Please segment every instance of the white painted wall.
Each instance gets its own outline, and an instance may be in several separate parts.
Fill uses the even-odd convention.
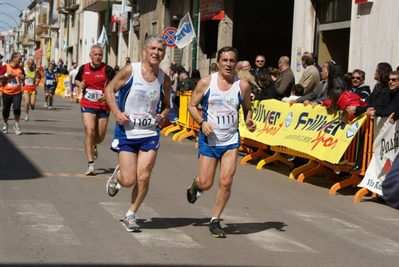
[[[82,44],[82,53],[81,57],[78,61],[79,65],[85,64],[86,63],[90,61],[89,52],[90,54],[90,47],[94,44],[96,44],[102,30],[102,25],[99,25],[99,13],[90,11],[84,11],[83,16],[83,21]],[[103,60],[104,61],[105,59],[105,54]]]
[[[297,53],[300,49],[301,54],[306,51],[310,52],[314,52],[313,50],[315,27],[315,11],[310,0],[295,0],[294,3],[293,33],[292,38],[291,65],[295,77],[295,81],[299,82],[300,79],[304,70],[301,66],[297,69],[296,65],[298,62],[298,58]]]
[[[394,70],[399,64],[399,36],[397,28],[399,24],[399,18],[398,14],[399,8],[399,0],[376,0],[372,3],[357,5],[353,3],[352,10],[351,31],[349,57],[349,70],[360,68],[366,72],[366,83],[373,87],[375,83],[374,78],[374,74],[376,67],[379,62],[389,62]]]

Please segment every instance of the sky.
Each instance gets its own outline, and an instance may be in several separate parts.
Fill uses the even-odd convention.
[[[24,9],[28,9],[29,4],[34,0],[0,0],[0,2],[4,3],[5,4],[0,4],[0,32],[2,31],[11,29],[17,26],[16,21],[19,25],[19,19],[20,11],[17,10],[17,8],[21,10]],[[4,13],[8,15],[6,15],[2,14]],[[15,21],[12,19],[14,17]],[[12,18],[8,17],[11,16]],[[9,6],[12,5],[14,6]],[[9,27],[11,26],[12,28]]]

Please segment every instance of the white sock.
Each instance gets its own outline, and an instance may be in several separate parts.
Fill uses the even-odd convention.
[[[134,216],[135,214],[135,212],[134,212],[129,209],[126,214],[125,216],[127,217],[130,216]]]
[[[220,218],[212,217],[210,221],[211,222],[216,219],[218,219]]]

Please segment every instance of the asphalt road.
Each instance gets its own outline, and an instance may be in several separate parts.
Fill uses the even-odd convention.
[[[52,110],[43,109],[43,92],[39,91],[37,108],[31,113],[29,122],[21,121],[22,136],[15,135],[10,120],[10,132],[6,134],[0,133],[0,265],[59,266],[81,265],[116,266],[290,266],[398,266],[399,254],[399,212],[366,196],[360,204],[352,201],[357,188],[348,188],[331,197],[327,190],[334,182],[321,177],[311,177],[302,184],[288,178],[289,169],[283,165],[276,166],[268,165],[261,170],[256,170],[254,163],[238,166],[233,187],[233,194],[223,215],[222,225],[228,234],[227,239],[216,239],[208,234],[208,223],[211,215],[217,183],[192,206],[185,198],[186,190],[197,170],[197,153],[192,140],[172,141],[172,134],[162,137],[156,166],[152,174],[150,190],[138,214],[142,228],[142,233],[129,233],[124,230],[120,222],[128,208],[131,189],[122,189],[113,199],[106,194],[105,185],[117,162],[116,154],[109,149],[113,134],[114,118],[110,119],[106,139],[99,147],[99,157],[96,161],[97,175],[93,177],[84,176],[87,165],[84,149],[84,134],[80,114],[79,105],[57,96]]]

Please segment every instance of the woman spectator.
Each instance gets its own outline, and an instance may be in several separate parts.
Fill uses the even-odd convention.
[[[275,87],[271,72],[267,70],[263,70],[258,73],[258,81],[261,88],[261,90],[259,91],[254,92],[254,97],[253,95],[252,100],[259,100],[274,99],[278,99],[278,95],[276,87]]]

